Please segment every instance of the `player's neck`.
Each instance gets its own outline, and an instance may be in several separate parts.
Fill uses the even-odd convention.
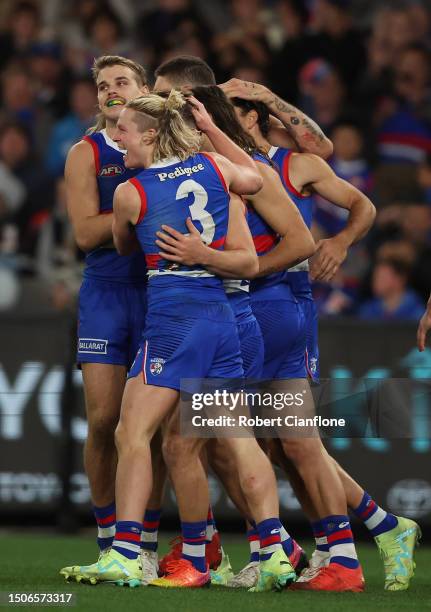
[[[116,121],[113,122],[111,121],[106,120],[106,132],[109,138],[113,139],[116,127]]]
[[[257,146],[261,149],[268,153],[271,147],[271,145],[267,139],[261,134],[256,132],[253,136]]]

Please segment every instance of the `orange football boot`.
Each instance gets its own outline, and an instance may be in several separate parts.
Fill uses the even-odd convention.
[[[215,570],[219,567],[222,559],[222,555],[220,537],[218,532],[215,532],[210,543],[206,545],[206,561],[210,569]],[[167,573],[167,565],[169,562],[181,559],[182,555],[182,549],[183,539],[181,535],[180,535],[170,541],[171,550],[159,561],[159,575],[162,576]]]
[[[211,570],[215,570],[218,568],[222,560],[222,551],[220,537],[219,533],[215,532],[210,543],[206,545],[206,562]]]
[[[189,560],[181,558],[176,560],[168,561],[166,569],[166,575],[160,578],[158,578],[149,583],[149,586],[153,586],[165,588],[194,588],[210,586],[211,582],[211,578],[208,565],[204,573],[198,571]]]
[[[350,569],[335,563],[331,563],[326,567],[324,567],[319,570],[315,577],[305,582],[295,582],[290,588],[294,590],[332,591],[333,592],[360,592],[364,591],[365,583],[361,567],[354,569]]]

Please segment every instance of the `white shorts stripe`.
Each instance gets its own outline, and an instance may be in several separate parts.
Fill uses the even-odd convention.
[[[142,372],[143,372],[144,383],[147,384],[146,369],[146,365],[148,350],[148,341],[146,341],[145,344]]]

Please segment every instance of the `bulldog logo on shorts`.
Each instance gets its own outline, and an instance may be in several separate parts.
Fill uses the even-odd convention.
[[[153,375],[160,375],[163,370],[163,366],[165,362],[165,360],[160,358],[152,358],[150,362],[150,373]]]
[[[317,370],[317,358],[313,358],[315,357],[309,359],[309,367],[311,374],[315,375]]]

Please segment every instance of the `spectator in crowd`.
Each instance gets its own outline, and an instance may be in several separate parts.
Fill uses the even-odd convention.
[[[12,3],[8,21],[8,26],[6,31],[0,35],[0,71],[12,60],[25,59],[34,44],[38,41],[40,28],[40,14],[36,2],[26,1]]]
[[[417,255],[413,267],[411,277],[411,285],[421,296],[425,301],[429,296],[431,284],[431,210],[428,205],[414,204],[404,208],[401,218],[401,230],[403,239],[410,243],[415,248]]]
[[[52,212],[49,218],[43,225],[39,234],[35,250],[37,271],[39,277],[49,282],[50,286],[52,303],[56,310],[61,310],[68,306],[73,306],[73,297],[79,289],[81,273],[82,272],[78,259],[78,252],[71,227],[67,216],[66,205],[65,184],[64,177],[57,179],[55,191],[55,201]]]
[[[124,37],[125,32],[121,20],[113,10],[105,6],[104,8],[92,16],[88,25],[88,33],[90,41],[89,48],[89,54],[93,57],[97,57],[101,55],[115,55],[130,56],[133,51],[133,48],[129,40]]]
[[[215,35],[212,46],[214,54],[217,59],[219,74],[223,81],[229,78],[239,64],[246,62],[262,70],[269,66],[271,60],[270,47],[267,37],[262,0],[231,0],[230,28]]]
[[[62,50],[59,44],[52,42],[43,42],[32,45],[29,56],[29,66],[31,75],[34,82],[37,103],[47,109],[52,116],[58,118],[67,113],[68,103],[70,72],[65,66],[62,60]]]
[[[431,151],[431,112],[430,108],[431,62],[431,56],[429,50],[423,45],[415,44],[404,48],[397,58],[394,75],[394,111],[380,126],[378,132],[378,149],[381,160],[385,162],[419,163],[423,161],[427,153]]]
[[[340,120],[332,130],[331,137],[334,147],[334,152],[332,157],[328,162],[336,174],[353,185],[370,197],[372,185],[372,177],[369,165],[364,155],[364,137],[357,124],[348,120]],[[348,211],[332,204],[321,197],[316,195],[314,199],[315,209],[314,221],[320,228],[323,234],[332,236],[341,231],[344,227],[348,215]]]
[[[343,108],[343,103],[345,99],[345,90],[342,81],[334,68],[323,59],[318,58],[310,61],[303,66],[300,72],[300,107],[303,111],[317,122],[324,131],[329,131],[335,124],[338,119]]]
[[[429,152],[426,157],[418,167],[417,177],[417,181],[420,187],[423,191],[423,201],[430,205],[431,205],[431,152]]]
[[[298,78],[301,67],[310,59],[309,48],[307,44],[306,29],[309,17],[308,10],[302,0],[280,0],[277,5],[277,11],[284,35],[284,42],[280,50],[276,52],[274,58],[269,67],[270,73],[271,89],[283,98],[297,105],[299,96],[298,83]]]
[[[350,0],[316,0],[312,24],[314,33],[306,38],[306,44],[311,57],[322,57],[335,67],[343,82],[345,89],[350,90],[356,81],[362,70],[366,60],[365,50],[362,33],[353,26],[350,14]]]
[[[46,145],[47,135],[50,131],[53,119],[50,115],[47,110],[40,106],[37,102],[36,98],[35,85],[27,68],[20,64],[10,64],[1,76],[2,94],[2,114],[4,118],[21,123],[31,135],[32,142],[32,146],[38,154],[42,154]]]
[[[50,138],[45,159],[46,167],[50,174],[57,177],[63,174],[65,161],[69,150],[72,145],[80,140],[87,130],[94,122],[97,106],[97,100],[93,80],[86,78],[76,79],[72,86],[70,94],[70,113],[65,117],[57,122],[53,127]]]
[[[25,127],[17,123],[12,123],[4,126],[0,132],[0,160],[8,170],[24,187],[26,196],[24,201],[14,216],[14,220],[19,229],[21,251],[32,254],[39,229],[49,216],[49,211],[52,207],[53,201],[52,182],[43,169],[32,150],[30,137]]]
[[[201,15],[190,0],[158,0],[154,9],[141,17],[138,21],[136,36],[138,43],[151,53],[153,67],[157,66],[160,62],[167,58],[167,54],[181,45],[184,39],[197,38],[202,44],[204,53],[211,43],[211,32]]]
[[[409,288],[409,275],[411,271],[410,266],[404,259],[394,257],[379,260],[374,269],[372,277],[372,291],[373,297],[358,308],[358,315],[361,319],[372,320],[411,320],[418,321],[423,312],[424,304],[419,295]]]

